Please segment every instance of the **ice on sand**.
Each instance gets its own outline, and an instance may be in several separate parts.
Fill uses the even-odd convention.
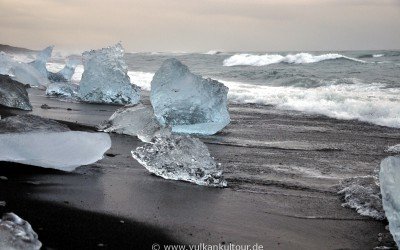
[[[38,53],[35,60],[34,61],[29,63],[29,65],[33,66],[42,76],[43,78],[47,78],[48,76],[48,72],[46,66],[47,61],[50,59],[54,46],[50,46],[46,48]]]
[[[54,73],[52,72],[48,72],[48,77],[50,81],[55,82],[69,82],[71,79],[75,71],[75,69],[79,63],[80,61],[77,59],[72,58],[68,58],[66,61],[66,64],[63,69],[62,69],[58,72]]]
[[[83,58],[84,70],[80,84],[79,92],[79,96],[83,101],[92,103],[125,104],[138,104],[140,97],[140,87],[131,84],[130,79],[127,73],[127,67],[123,58],[124,52],[122,45],[118,43],[114,46],[109,47],[97,50],[88,51],[83,53]]]
[[[155,74],[151,83],[151,94],[150,99],[157,119],[161,125],[167,125],[171,126],[173,132],[181,133],[210,135],[214,134],[221,130],[230,123],[230,118],[227,106],[227,98],[228,88],[221,83],[211,79],[205,79],[198,75],[191,73],[188,68],[179,61],[175,59],[169,59],[164,62],[160,68]]]
[[[222,171],[211,156],[205,144],[198,139],[182,135],[174,135],[169,133],[165,133],[155,137],[152,141],[152,144],[147,144],[132,151],[132,156],[141,164],[152,173],[157,175],[166,179],[179,180],[191,182],[200,185],[208,186],[225,187],[227,184],[223,177]]]
[[[111,140],[108,134],[104,133],[94,133],[75,131],[71,131],[66,127],[54,121],[29,115],[10,117],[0,120],[0,161],[13,162],[65,171],[72,171],[79,166],[93,163],[103,158],[103,154],[111,147]]]
[[[30,103],[27,91],[25,85],[19,82],[12,80],[9,76],[5,75],[0,75],[0,104],[7,107],[20,109],[25,110],[32,110],[32,106]]]
[[[385,211],[385,215],[389,222],[389,229],[398,247],[400,247],[400,157],[387,157],[381,162],[380,169],[379,177],[381,190],[383,207]]]
[[[109,120],[99,125],[99,130],[106,132],[113,132],[130,135],[137,136],[143,141],[150,142],[160,128],[154,116],[153,111],[151,107],[147,107],[142,104],[136,104],[138,105],[125,107],[117,110],[109,119]]]
[[[51,96],[62,97],[66,98],[70,98],[74,99],[77,95],[78,89],[78,85],[73,84],[65,82],[56,82],[58,83],[53,83],[49,84],[46,90],[46,95]]]
[[[0,220],[0,249],[9,250],[36,250],[40,249],[42,245],[40,241],[38,240],[38,236],[32,228],[30,224],[13,213],[6,213]]]

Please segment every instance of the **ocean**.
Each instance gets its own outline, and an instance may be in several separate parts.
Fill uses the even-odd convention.
[[[243,53],[210,51],[205,53],[155,53],[127,53],[125,57],[132,83],[140,86],[145,90],[150,90],[150,83],[153,75],[164,60],[173,57],[181,61],[189,67],[192,72],[221,81],[229,88],[229,100],[233,103],[251,103],[269,105],[273,105],[279,109],[301,111],[307,113],[324,115],[332,118],[349,120],[354,119],[379,125],[400,128],[400,51],[343,51],[321,52],[283,52],[259,53],[253,52]],[[56,58],[48,64],[49,70],[57,71],[63,67],[63,58]],[[83,70],[83,66],[78,66],[76,73],[73,78],[74,82],[79,82]]]

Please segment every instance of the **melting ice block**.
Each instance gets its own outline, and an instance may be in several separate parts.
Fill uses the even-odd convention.
[[[163,63],[161,67],[155,74],[151,83],[151,94],[150,99],[157,119],[161,125],[171,125],[173,132],[181,133],[211,135],[216,133],[224,128],[231,121],[227,107],[227,98],[228,88],[217,81],[210,79],[205,79],[200,76],[191,73],[188,68],[179,61],[175,59],[168,59]]]
[[[71,131],[65,126],[53,121],[30,115],[8,117],[0,121],[0,161],[14,162],[36,166],[47,168],[51,168],[66,171],[72,171],[79,166],[90,164],[102,159],[103,155],[111,146],[111,140],[108,134],[104,133],[92,133],[76,131]]]
[[[137,86],[130,83],[130,79],[127,73],[127,67],[123,58],[124,51],[121,44],[116,44],[116,45],[98,50],[94,50],[83,53],[83,58],[84,70],[80,84],[79,92],[79,96],[83,101],[93,103],[126,104],[138,104],[140,97],[140,87]]]
[[[398,247],[400,247],[400,157],[387,157],[381,162],[379,175],[383,206],[387,218],[389,222],[389,228],[392,235]]]
[[[152,109],[141,104],[138,104],[132,107],[125,107],[117,110],[109,119],[109,120],[99,125],[99,130],[106,132],[113,132],[130,135],[137,136],[143,141],[148,142],[155,136],[156,132],[160,130],[160,127],[157,122],[154,116]]]
[[[35,233],[30,224],[13,213],[6,213],[0,220],[0,249],[9,250],[37,250],[41,248],[42,244],[38,239],[38,235]]]
[[[166,133],[158,136],[153,139],[152,144],[147,144],[132,151],[132,156],[141,164],[152,173],[167,179],[188,181],[200,185],[221,187],[225,187],[227,184],[223,177],[222,172],[210,154],[205,144],[198,139],[189,136],[173,135]]]
[[[9,76],[5,75],[0,75],[0,104],[7,107],[16,108],[24,110],[32,110],[32,106],[31,106],[26,88],[22,83],[12,80]]]

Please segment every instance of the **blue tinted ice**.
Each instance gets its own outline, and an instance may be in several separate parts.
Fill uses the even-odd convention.
[[[123,58],[124,52],[122,45],[118,43],[114,46],[109,47],[97,50],[88,51],[83,53],[83,58],[84,70],[80,84],[79,92],[79,96],[83,101],[93,103],[126,104],[135,104],[139,102],[140,96],[140,88],[137,86],[130,83],[130,79],[127,73],[127,67]]]
[[[393,237],[396,242],[398,247],[400,247],[400,157],[387,157],[381,162],[380,171],[379,177],[381,190],[383,207],[385,211],[385,215],[389,222],[389,229]]]
[[[211,79],[205,79],[198,75],[192,74],[186,66],[176,59],[168,59],[163,63],[161,67],[155,74],[151,83],[151,94],[150,99],[157,119],[161,125],[168,125],[172,126],[172,131],[179,133],[198,134],[211,135],[216,133],[221,130],[230,123],[230,118],[227,106],[227,98],[228,88],[221,83]]]

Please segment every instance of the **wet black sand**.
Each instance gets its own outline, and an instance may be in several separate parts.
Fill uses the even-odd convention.
[[[45,247],[56,249],[88,249],[104,247],[111,249],[150,249],[153,243],[216,244],[220,243],[251,244],[262,244],[265,249],[371,249],[379,244],[378,233],[385,232],[385,223],[361,216],[352,210],[341,206],[341,198],[335,192],[336,182],[330,179],[311,178],[306,175],[282,174],[267,169],[272,166],[298,166],[312,169],[313,165],[326,166],[325,172],[351,174],[357,168],[361,174],[369,173],[385,155],[384,148],[398,141],[400,137],[399,130],[380,127],[353,121],[339,121],[327,118],[308,116],[293,112],[276,111],[272,107],[231,105],[232,124],[219,135],[203,139],[218,162],[222,162],[231,187],[224,189],[207,188],[186,183],[165,180],[150,174],[130,156],[130,151],[142,143],[134,137],[111,134],[113,145],[104,159],[92,165],[80,167],[73,174],[1,162],[0,167],[0,176],[7,176],[9,180],[0,182],[0,199],[7,202],[6,207],[0,207],[0,213],[12,211],[31,223]],[[42,97],[41,91],[29,90],[35,114],[66,122],[72,129],[87,130],[110,116],[117,107],[111,106],[68,103]],[[344,161],[350,166],[355,165],[354,169],[329,170],[328,165],[340,166]],[[52,109],[40,109],[45,102]],[[25,113],[13,109],[12,113]],[[245,120],[246,128],[241,125]]]

